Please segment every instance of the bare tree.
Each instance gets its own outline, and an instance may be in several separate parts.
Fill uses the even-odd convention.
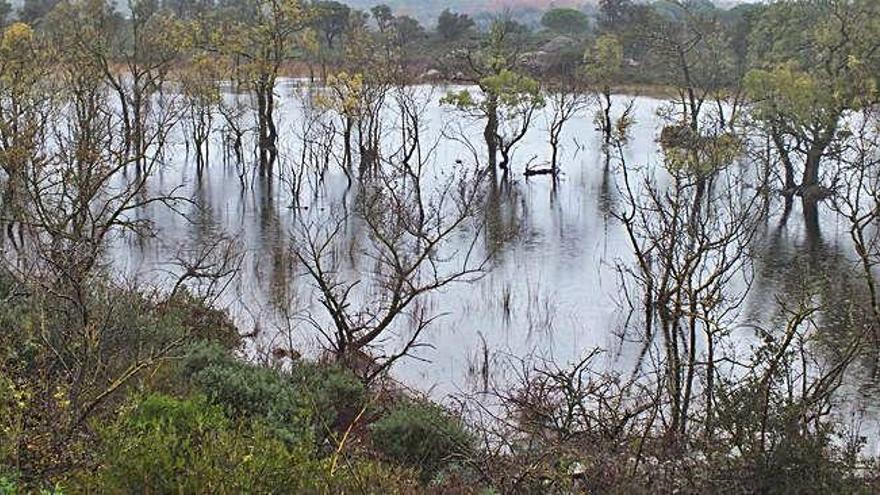
[[[2,35],[2,46],[0,56],[0,167],[5,175],[0,200],[6,227],[6,237],[15,245],[15,225],[20,219],[17,209],[21,202],[26,171],[40,158],[41,143],[45,141],[51,108],[51,88],[46,77],[51,65],[51,58],[32,29],[25,24],[17,23],[5,29]]]
[[[630,303],[641,312],[642,336],[647,352],[656,334],[660,340],[666,395],[670,401],[669,432],[674,435],[685,435],[698,372],[704,377],[706,400],[705,423],[711,424],[718,341],[730,327],[746,294],[750,279],[749,247],[757,226],[756,215],[758,194],[745,192],[742,179],[728,164],[731,156],[723,153],[686,150],[679,156],[677,151],[667,149],[665,177],[659,178],[647,175],[638,180],[618,149],[622,167],[622,195],[626,205],[613,214],[624,224],[636,262],[620,264],[625,286],[638,302]],[[710,156],[722,161],[710,163]],[[695,162],[686,157],[698,157]]]
[[[359,182],[354,212],[331,214],[331,218],[301,219],[294,240],[294,255],[316,287],[326,318],[309,313],[306,318],[322,335],[336,359],[356,368],[369,380],[377,376],[418,346],[421,334],[438,316],[429,313],[422,302],[430,294],[454,283],[476,280],[481,274],[487,258],[478,252],[477,243],[481,229],[475,220],[482,189],[483,173],[459,169],[450,174],[433,174],[433,147],[425,147],[414,127],[404,133],[408,142],[400,149],[412,151],[393,155],[373,174]],[[340,250],[346,227],[356,224],[366,232],[354,260],[355,267],[347,270]],[[402,333],[402,321],[409,321],[409,333],[398,348],[387,345],[388,336]],[[401,125],[421,127],[423,122],[417,118]],[[379,356],[368,356],[371,349],[380,352]],[[406,99],[397,99],[403,107],[408,104]],[[417,117],[410,109],[402,114]],[[462,243],[462,233],[470,240]]]
[[[837,178],[838,193],[832,197],[832,207],[849,222],[849,231],[859,262],[861,274],[868,293],[866,302],[870,310],[872,331],[875,342],[880,342],[880,296],[875,269],[880,263],[880,231],[877,226],[880,219],[880,126],[875,109],[868,109],[853,118],[851,123],[852,131],[835,152],[839,169],[834,173]]]
[[[548,168],[527,168],[525,172],[526,176],[549,174],[556,178],[559,172],[559,154],[561,150],[561,141],[566,124],[572,119],[576,117],[591,104],[594,98],[591,94],[584,92],[582,88],[570,86],[563,83],[552,87],[544,99],[549,102],[550,112],[548,118],[548,124],[549,142],[551,150],[551,155]]]
[[[181,342],[156,340],[142,348],[124,350],[132,358],[118,361],[107,350],[120,348],[111,344],[125,338],[114,315],[121,311],[120,302],[108,299],[113,281],[105,275],[108,250],[113,240],[125,235],[149,236],[153,233],[152,224],[137,213],[141,210],[156,205],[174,207],[182,201],[174,192],[151,193],[146,184],[160,163],[156,155],[133,157],[127,145],[124,126],[111,104],[101,67],[91,57],[71,55],[53,67],[53,76],[58,88],[51,120],[47,122],[47,139],[41,142],[35,159],[22,171],[23,185],[21,197],[16,207],[23,227],[23,247],[16,256],[4,259],[9,270],[29,287],[48,311],[47,320],[66,322],[62,325],[46,325],[42,336],[44,343],[56,357],[49,372],[68,387],[67,397],[71,404],[71,424],[61,425],[64,432],[80,427],[96,407],[142,370],[168,355]],[[168,113],[144,136],[142,143],[153,150],[166,140],[176,116]],[[145,166],[133,177],[125,171],[136,161]]]

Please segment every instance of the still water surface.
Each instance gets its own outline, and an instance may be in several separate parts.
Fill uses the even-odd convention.
[[[636,345],[621,343],[620,334],[628,315],[622,300],[617,264],[633,260],[624,230],[611,215],[619,200],[617,167],[605,159],[589,112],[569,123],[563,139],[562,177],[554,191],[548,177],[522,178],[523,164],[532,159],[547,160],[546,116],[537,117],[535,126],[516,153],[513,184],[487,204],[482,244],[496,249],[487,274],[476,283],[452,285],[425,299],[430,312],[443,315],[423,335],[422,340],[431,346],[418,349],[417,358],[399,362],[393,372],[400,381],[439,397],[473,387],[485,348],[490,356],[542,356],[562,363],[572,361],[596,346],[610,351],[603,355],[604,365],[621,371],[631,367],[638,352]],[[208,169],[199,178],[181,133],[167,152],[168,163],[154,179],[155,190],[181,189],[176,192],[194,199],[186,217],[157,207],[140,212],[154,220],[160,235],[151,240],[122,242],[113,251],[114,261],[124,274],[160,283],[172,268],[169,263],[181,249],[197,245],[213,233],[223,232],[235,237],[246,253],[242,272],[220,301],[244,330],[258,329],[257,346],[265,348],[286,344],[288,337],[305,352],[317,352],[321,345],[317,334],[300,317],[311,312],[319,315],[321,308],[312,284],[295,265],[288,246],[297,215],[314,215],[344,206],[350,193],[342,170],[333,167],[317,195],[305,192],[300,208],[294,208],[285,174],[297,156],[294,139],[304,111],[295,84],[288,82],[278,87],[282,158],[271,186],[255,178],[242,187],[237,166],[224,162],[216,135]],[[808,282],[822,285],[828,298],[840,297],[856,285],[846,227],[827,208],[822,210],[819,230],[807,228],[796,210],[784,226],[772,212],[753,248],[754,280],[739,318],[742,327],[733,334],[746,349],[753,335],[750,325],[770,325],[779,320],[778,299],[789,300]],[[663,122],[656,112],[665,102],[647,97],[635,97],[635,122],[625,154],[628,163],[651,170],[661,163],[657,138]],[[438,105],[443,89],[422,88],[431,102],[422,115],[436,139],[444,126],[461,123],[461,117]],[[436,167],[470,158],[462,146],[446,141],[437,152]],[[861,366],[851,390],[861,398],[874,395],[871,366]],[[406,338],[407,329],[401,325],[391,340]],[[358,230],[353,224],[348,233],[349,242],[356,242]],[[834,332],[835,314],[825,316],[830,332]],[[346,269],[359,274],[363,268],[354,261]],[[472,126],[470,135],[480,136],[480,127]],[[619,97],[615,105],[622,107],[629,98]]]

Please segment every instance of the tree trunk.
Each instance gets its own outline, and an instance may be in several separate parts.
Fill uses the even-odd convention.
[[[811,190],[818,186],[819,180],[820,164],[824,149],[817,149],[818,145],[814,144],[810,149],[807,155],[805,163],[801,186],[803,194],[807,195],[816,192]]]
[[[611,144],[612,136],[611,107],[611,92],[610,87],[606,86],[604,92],[605,102],[603,112],[603,119],[604,121],[603,126],[604,144],[607,146]]]
[[[785,144],[784,138],[775,126],[770,129],[771,138],[778,153],[784,169],[784,179],[783,194],[789,198],[794,194],[797,188],[795,180],[795,173],[793,164],[788,150]]]
[[[277,157],[277,131],[274,121],[274,78],[264,74],[259,80],[255,89],[257,101],[258,147],[259,174],[264,177],[270,175]]]
[[[484,138],[486,142],[488,154],[489,166],[490,170],[494,171],[497,165],[497,154],[498,150],[497,135],[498,126],[497,103],[497,98],[494,96],[489,96],[487,111],[487,123],[484,132]]]
[[[267,137],[266,141],[267,165],[267,176],[272,174],[274,165],[277,159],[277,129],[274,120],[274,109],[275,105],[274,94],[274,84],[272,81],[268,86],[266,96],[266,118]]]
[[[266,103],[264,85],[259,83],[256,88],[257,112],[257,125],[258,129],[257,144],[257,156],[260,176],[264,176],[268,167],[268,156],[266,151],[268,135],[268,131],[265,118],[266,114]]]

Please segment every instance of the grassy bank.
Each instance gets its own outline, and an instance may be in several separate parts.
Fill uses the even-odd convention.
[[[81,329],[73,319],[73,307],[48,303],[44,293],[3,273],[0,284],[0,494],[49,493],[306,493],[323,494],[374,493],[725,493],[872,493],[876,487],[875,463],[858,455],[864,440],[846,436],[840,425],[812,414],[813,404],[766,387],[767,379],[720,386],[714,409],[716,425],[672,437],[664,425],[664,413],[651,388],[592,370],[590,356],[575,366],[521,367],[522,381],[480,394],[495,404],[490,411],[463,397],[460,414],[389,387],[381,379],[366,383],[350,371],[328,361],[243,359],[241,338],[225,314],[184,292],[170,296],[96,283],[84,303],[92,323]],[[754,401],[764,393],[773,400]]]
[[[63,308],[47,308],[37,294],[6,276],[0,292],[0,321],[4,327],[0,347],[0,494],[40,492],[67,493],[396,493],[417,491],[454,464],[474,447],[473,438],[458,420],[433,404],[387,392],[380,382],[367,385],[350,372],[335,365],[302,360],[254,363],[241,357],[241,340],[223,312],[217,311],[182,293],[173,299],[105,287],[107,297],[93,300],[92,312],[104,314],[104,326],[93,348],[63,346],[58,340],[66,328]],[[94,377],[72,372],[72,360],[91,361]]]

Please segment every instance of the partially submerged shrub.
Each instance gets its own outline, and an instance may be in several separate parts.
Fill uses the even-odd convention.
[[[396,406],[384,417],[370,426],[373,445],[389,459],[420,469],[426,477],[431,477],[444,467],[468,454],[473,447],[473,438],[460,420],[454,417],[437,405],[426,403],[406,401]]]

